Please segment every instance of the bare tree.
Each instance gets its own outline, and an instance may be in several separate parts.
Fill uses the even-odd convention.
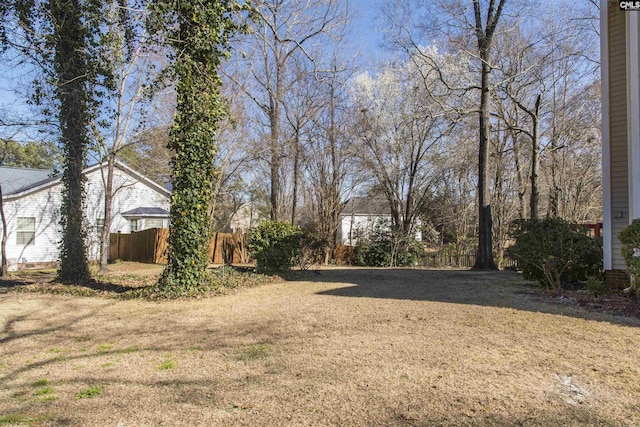
[[[299,77],[292,86],[287,102],[283,104],[287,127],[284,133],[285,139],[285,145],[289,150],[288,156],[291,162],[291,190],[290,215],[291,223],[295,224],[297,216],[297,207],[300,196],[299,191],[302,181],[302,166],[306,159],[303,145],[306,139],[311,139],[310,133],[312,124],[321,116],[328,112],[329,106],[321,105],[320,90],[321,81],[317,78],[319,75],[308,69],[306,62],[294,61],[297,69],[296,73]],[[286,148],[282,151],[287,152]]]
[[[540,131],[542,100],[547,91],[545,83],[545,73],[548,66],[548,50],[543,48],[545,40],[539,29],[530,23],[528,34],[524,34],[520,21],[516,21],[510,25],[512,29],[505,37],[498,38],[496,47],[497,53],[494,64],[499,82],[495,87],[494,92],[497,99],[495,111],[497,116],[504,124],[507,134],[511,139],[514,151],[518,152],[516,170],[520,180],[522,176],[519,139],[522,135],[530,141],[529,155],[530,187],[529,211],[531,219],[537,219],[539,215],[539,204],[540,194],[538,181],[540,164]],[[519,182],[519,192],[523,183]]]
[[[492,54],[493,40],[506,0],[488,0],[484,14],[480,0],[473,0],[474,28],[478,46],[478,52],[481,63],[481,76],[479,112],[479,147],[478,168],[479,172],[478,187],[479,223],[478,238],[478,251],[474,268],[480,270],[492,270],[497,268],[493,258],[491,198],[489,176],[489,141],[491,132],[490,117],[490,102]]]
[[[374,179],[372,183],[382,193],[389,203],[392,227],[406,240],[413,234],[416,221],[429,193],[430,188],[436,178],[434,165],[442,153],[441,148],[455,121],[452,117],[452,112],[447,110],[445,102],[449,95],[449,91],[434,74],[431,63],[418,60],[393,68],[388,68],[375,79],[365,74],[359,76],[353,89],[356,112],[359,118],[356,130],[359,144],[355,150],[364,170]]]
[[[431,196],[423,211],[423,220],[433,223],[440,236],[440,246],[447,246],[449,250],[459,255],[465,255],[476,249],[477,223],[477,202],[474,190],[477,184],[477,171],[475,167],[476,151],[474,146],[467,142],[473,139],[477,130],[471,116],[465,116],[457,125],[454,132],[449,136],[442,158],[434,165],[438,179],[434,183]]]
[[[284,154],[284,145],[282,128],[285,105],[292,87],[302,76],[296,73],[301,68],[292,66],[295,60],[315,63],[318,48],[338,32],[345,22],[346,14],[338,0],[260,0],[255,5],[257,19],[248,23],[252,28],[250,41],[242,48],[245,59],[237,63],[238,73],[227,71],[227,75],[253,102],[266,120],[265,124],[268,129],[268,155],[270,190],[271,218],[278,221],[284,217],[284,210],[279,201],[281,197],[281,177]],[[312,66],[312,71],[318,71]]]
[[[350,111],[348,105],[348,84],[351,71],[339,63],[335,57],[320,81],[310,80],[310,84],[315,84],[317,91],[315,96],[324,107],[312,117],[311,133],[306,145],[305,168],[318,236],[321,240],[324,263],[328,263],[334,253],[337,239],[337,231],[340,225],[340,215],[342,211],[342,200],[347,196],[348,186],[352,188],[355,184],[355,178],[352,170],[354,165],[352,153],[353,136],[350,131]]]
[[[5,277],[8,275],[8,264],[6,255],[7,235],[7,223],[4,208],[3,194],[2,187],[2,183],[0,183],[0,217],[2,224],[2,232],[1,251],[0,256],[2,257],[1,262],[0,276]]]
[[[597,79],[598,63],[594,60],[592,48],[598,42],[594,37],[594,33],[575,25],[575,16],[564,10],[558,9],[556,14],[552,17],[545,19],[545,30],[549,35],[549,43],[552,47],[549,51],[549,70],[546,84],[550,91],[549,112],[546,121],[545,137],[549,142],[545,149],[547,166],[549,170],[548,216],[563,216],[561,209],[561,200],[563,196],[564,186],[562,175],[562,165],[564,153],[575,139],[576,135],[573,123],[572,99],[589,86]],[[595,117],[596,124],[600,118]]]
[[[93,146],[99,162],[103,163],[105,167],[101,168],[104,191],[103,224],[100,237],[100,271],[106,271],[108,261],[113,198],[122,186],[114,187],[114,174],[116,161],[121,152],[137,140],[132,136],[142,122],[144,108],[148,107],[145,92],[149,84],[154,78],[154,66],[151,62],[158,59],[151,57],[149,50],[149,40],[141,24],[143,11],[126,7],[117,0],[109,4],[107,10],[109,27],[107,33],[107,40],[104,44],[104,68],[109,69],[114,81],[114,87],[108,103],[110,119],[100,119],[108,124],[107,129],[108,133],[103,132],[98,123],[94,124]]]
[[[214,162],[216,170],[216,174],[213,180],[212,199],[210,210],[214,231],[228,228],[231,219],[245,201],[247,196],[245,175],[248,175],[251,157],[246,143],[249,138],[248,120],[245,106],[239,94],[228,93],[225,97],[230,105],[228,117],[221,121],[217,139],[218,148],[214,157]]]
[[[390,35],[398,46],[411,56],[417,53],[425,58],[429,58],[418,42],[419,34],[435,35],[466,53],[472,62],[479,62],[480,84],[469,82],[463,86],[452,84],[445,73],[440,71],[436,74],[447,87],[466,91],[473,90],[480,91],[475,111],[478,115],[479,132],[478,151],[478,250],[474,269],[497,269],[493,256],[492,223],[490,180],[491,95],[492,86],[490,77],[493,64],[492,50],[497,29],[506,4],[506,0],[456,0],[445,2],[438,2],[437,12],[431,11],[425,12],[420,23],[416,23],[416,15],[410,1],[399,2],[394,10],[387,8],[390,24]],[[471,46],[469,36],[475,39],[475,47]]]

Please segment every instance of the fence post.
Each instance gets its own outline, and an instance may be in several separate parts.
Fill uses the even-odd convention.
[[[120,249],[120,237],[121,231],[118,231],[116,241],[117,242],[116,247],[117,248],[116,253],[117,251],[116,258],[117,260],[121,260]]]

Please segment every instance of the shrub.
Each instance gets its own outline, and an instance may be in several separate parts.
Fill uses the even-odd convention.
[[[618,237],[622,244],[621,252],[626,264],[628,273],[630,274],[632,289],[637,289],[637,278],[640,277],[640,219],[635,219],[630,225],[625,228],[619,233]]]
[[[300,228],[287,222],[267,221],[258,226],[252,231],[249,239],[248,248],[251,255],[256,261],[256,269],[258,273],[271,274],[275,274],[287,272],[291,268],[293,261],[300,254],[302,232]]]
[[[604,281],[599,278],[595,277],[589,277],[587,281],[586,289],[589,294],[590,295],[597,298],[602,296],[607,293],[608,289]]]
[[[434,248],[440,246],[440,233],[436,229],[431,222],[425,222],[422,227],[422,240],[423,244],[430,248]]]
[[[407,236],[391,230],[388,221],[380,221],[374,227],[374,229],[368,239],[359,239],[356,247],[355,264],[361,266],[381,267],[398,266],[417,266],[424,252],[424,245],[411,236]]]
[[[324,262],[325,251],[328,251],[330,246],[328,242],[313,233],[303,232],[300,239],[300,249],[297,255],[294,259],[295,266],[302,270],[306,270],[313,264],[320,264]]]
[[[585,280],[590,276],[600,275],[602,260],[600,243],[588,236],[586,228],[575,223],[558,218],[547,218],[542,220],[515,220],[511,226],[510,235],[516,243],[507,250],[508,255],[517,261],[519,267],[523,272],[525,278],[538,281],[549,289],[559,290],[563,284]]]

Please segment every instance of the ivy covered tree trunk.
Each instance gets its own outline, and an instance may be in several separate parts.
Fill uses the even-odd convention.
[[[241,8],[233,1],[202,2],[185,0],[178,2],[168,0],[154,3],[150,23],[153,29],[170,28],[165,36],[177,56],[171,67],[176,78],[177,106],[173,126],[171,130],[169,146],[172,151],[172,175],[173,191],[171,201],[168,264],[160,280],[160,287],[166,292],[173,295],[181,295],[197,291],[205,281],[208,250],[211,234],[209,208],[212,197],[212,185],[216,173],[213,163],[216,147],[216,135],[219,121],[226,113],[226,105],[220,93],[221,81],[217,70],[222,58],[226,56],[228,37],[238,29],[230,13]]]
[[[86,39],[87,33],[83,23],[83,14],[78,0],[53,0],[49,4],[55,39],[54,71],[58,79],[55,93],[59,103],[59,119],[63,157],[61,224],[63,233],[60,251],[60,266],[57,278],[64,283],[76,283],[90,279],[86,250],[83,210],[84,192],[84,177],[82,173],[86,163],[87,148],[89,143],[88,126],[90,119],[89,99],[87,84],[88,68]]]
[[[104,34],[106,18],[104,12],[105,1],[101,0],[12,0],[0,6],[0,16],[14,14],[19,24],[14,27],[15,36],[20,42],[11,45],[20,55],[21,60],[31,64],[35,73],[31,98],[34,103],[43,107],[42,114],[53,122],[57,122],[62,158],[62,205],[59,213],[62,236],[60,243],[60,266],[57,279],[64,283],[80,283],[90,279],[86,246],[85,218],[83,212],[85,194],[83,170],[86,165],[88,148],[91,138],[90,127],[97,122],[98,131],[108,119],[104,107],[104,102],[113,88],[113,75],[105,65],[108,48],[108,37]],[[5,38],[0,42],[9,43]]]

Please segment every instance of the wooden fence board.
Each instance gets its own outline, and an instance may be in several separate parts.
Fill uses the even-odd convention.
[[[154,228],[128,234],[118,233],[111,233],[110,238],[109,261],[121,260],[147,263],[166,264],[167,260],[169,230],[165,228]],[[247,247],[247,238],[246,234],[215,233],[210,241],[208,257],[209,263],[218,264],[226,263],[227,264],[248,263]]]
[[[169,233],[168,229],[150,229],[128,234],[116,233],[110,234],[109,261],[119,260],[161,264],[167,264],[168,239]],[[213,264],[229,264],[250,263],[247,253],[247,234],[216,233],[212,236],[209,246],[208,261]],[[421,265],[425,267],[440,268],[446,267],[463,268],[472,268],[475,263],[475,253],[457,254],[446,251],[440,251],[426,254],[422,258]],[[355,248],[339,245],[336,252],[336,264],[341,265],[349,265],[353,263],[355,256]],[[509,258],[502,260],[501,267],[516,267],[515,262]]]
[[[476,253],[458,254],[443,251],[436,252],[425,254],[422,258],[421,266],[436,268],[450,267],[467,268],[471,268],[475,265],[476,257]],[[500,264],[500,268],[509,268],[516,267],[516,263],[513,259],[505,258]]]
[[[155,229],[158,231],[155,235],[154,244],[154,258],[153,263],[160,264],[167,264],[168,247],[168,243],[169,231],[167,228]]]

